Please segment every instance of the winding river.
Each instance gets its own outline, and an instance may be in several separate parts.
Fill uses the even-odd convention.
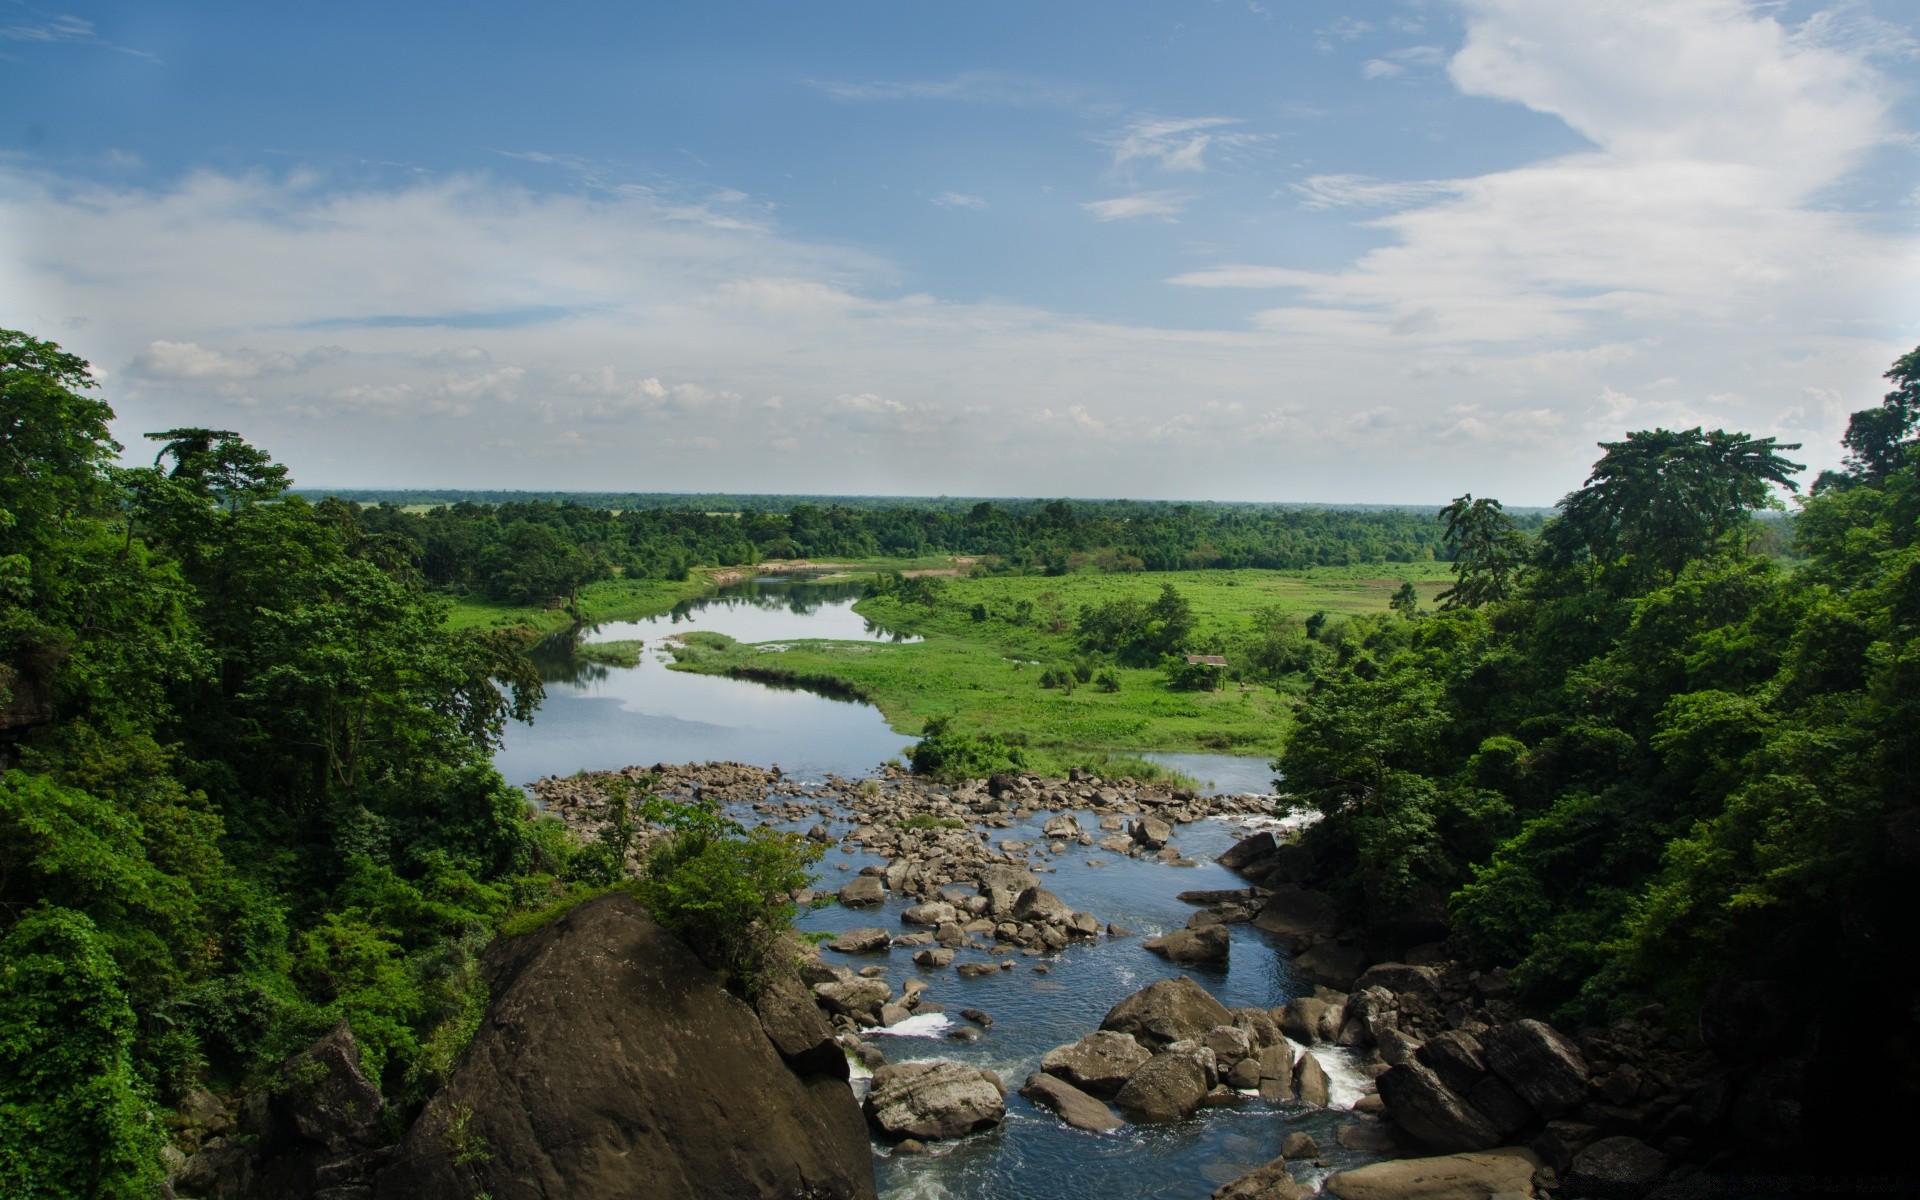
[[[639,763],[731,760],[780,768],[802,781],[865,774],[900,754],[911,739],[889,729],[877,710],[866,704],[745,681],[670,671],[662,640],[704,629],[752,643],[821,638],[874,643],[907,640],[854,614],[859,586],[767,578],[730,587],[655,618],[593,626],[544,644],[538,656],[549,694],[534,726],[512,730],[495,761],[511,782]],[[1047,1050],[1091,1032],[1114,1002],[1155,980],[1182,972],[1141,948],[1140,938],[1181,926],[1194,909],[1173,897],[1181,890],[1243,886],[1212,858],[1249,831],[1248,822],[1221,818],[1180,828],[1176,841],[1199,866],[1179,868],[1098,851],[1061,856],[1045,884],[1073,906],[1142,935],[1081,945],[975,981],[912,965],[906,954],[842,960],[855,968],[885,961],[895,990],[913,973],[932,986],[927,998],[953,1013],[974,1006],[995,1017],[984,1037],[970,1045],[945,1038],[958,1016],[924,1015],[872,1036],[892,1061],[941,1057],[992,1067],[1015,1090]],[[881,1193],[890,1200],[995,1200],[1006,1197],[1202,1197],[1221,1183],[1274,1158],[1287,1132],[1313,1133],[1334,1168],[1369,1157],[1337,1146],[1333,1133],[1364,1080],[1340,1051],[1322,1053],[1334,1085],[1334,1109],[1312,1111],[1249,1100],[1237,1107],[1209,1109],[1175,1126],[1131,1126],[1106,1137],[1076,1132],[1013,1093],[1006,1124],[991,1133],[905,1157],[875,1145]],[[1236,924],[1229,968],[1184,968],[1227,1005],[1278,1006],[1304,990],[1288,959],[1260,931]],[[1213,755],[1150,756],[1229,792],[1270,790],[1271,772],[1266,760]],[[822,931],[872,924],[899,926],[900,901],[891,899],[883,911],[822,908],[803,924]],[[578,643],[644,640],[639,665],[617,668],[581,661]],[[829,891],[876,858],[835,848],[822,865]],[[994,836],[1038,839],[1047,812],[1035,812],[1028,823]]]

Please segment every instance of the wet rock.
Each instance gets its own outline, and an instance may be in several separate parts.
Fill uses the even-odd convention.
[[[835,1039],[833,1029],[808,991],[795,975],[774,971],[764,982],[754,1005],[764,1032],[791,1068],[803,1078],[824,1075],[844,1080],[849,1074],[847,1061]]]
[[[848,982],[833,982],[817,985],[813,990],[824,1006],[832,1013],[868,1023],[879,1021],[879,1010],[891,999],[891,989],[883,982],[870,979],[856,979]]]
[[[839,889],[837,896],[840,903],[849,908],[879,905],[884,902],[886,892],[882,879],[871,876],[862,875],[857,877]]]
[[[1081,832],[1077,818],[1071,813],[1062,813],[1050,819],[1042,826],[1042,834],[1049,838],[1068,838],[1077,839]]]
[[[886,929],[875,927],[861,927],[841,932],[825,944],[828,949],[847,954],[865,954],[886,952],[892,944],[891,934]]]
[[[1330,1081],[1324,1069],[1314,1054],[1308,1052],[1302,1054],[1294,1068],[1293,1083],[1294,1093],[1300,1102],[1311,1107],[1326,1108],[1330,1098]]]
[[[1298,955],[1294,961],[1295,968],[1303,975],[1314,982],[1344,989],[1351,989],[1366,961],[1365,951],[1356,946],[1346,946],[1333,942],[1323,942]]]
[[[1666,1170],[1666,1156],[1635,1138],[1617,1135],[1594,1142],[1575,1155],[1564,1180],[1565,1193],[1571,1197],[1597,1197],[1606,1200],[1636,1200],[1652,1189]]]
[[[1231,1013],[1203,988],[1186,976],[1161,980],[1128,996],[1108,1011],[1101,1024],[1101,1029],[1131,1034],[1147,1049],[1159,1049],[1181,1040],[1200,1037],[1216,1025],[1231,1024]]]
[[[1294,1080],[1294,1064],[1291,1046],[1283,1043],[1262,1048],[1258,1056],[1259,1080],[1258,1085],[1262,1100],[1275,1104],[1291,1101],[1295,1097]]]
[[[1199,1059],[1189,1054],[1161,1053],[1154,1056],[1133,1072],[1115,1097],[1115,1104],[1135,1122],[1171,1122],[1184,1119],[1199,1108],[1211,1087]]]
[[[958,965],[955,970],[960,977],[970,979],[978,979],[998,973],[1000,968],[997,964],[974,962],[965,962]]]
[[[1053,1111],[1070,1127],[1094,1133],[1105,1133],[1121,1127],[1123,1123],[1113,1115],[1104,1103],[1064,1080],[1048,1073],[1038,1073],[1030,1076],[1020,1091],[1022,1096],[1034,1103]]]
[[[1288,948],[1297,952],[1316,942],[1332,937],[1338,932],[1340,923],[1337,909],[1331,897],[1323,893],[1294,887],[1276,890],[1267,900],[1261,911],[1252,921],[1256,928],[1276,935]]]
[[[1325,1002],[1313,997],[1301,997],[1293,1000],[1275,1013],[1275,1019],[1281,1030],[1288,1038],[1303,1044],[1311,1044],[1321,1039],[1321,1027],[1330,1007]]]
[[[1314,1138],[1305,1132],[1297,1131],[1288,1134],[1282,1145],[1282,1153],[1285,1158],[1294,1160],[1311,1159],[1319,1157],[1321,1150]]]
[[[979,1008],[968,1007],[960,1010],[960,1016],[984,1028],[990,1028],[994,1023],[994,1018]]]
[[[1438,1075],[1418,1061],[1396,1065],[1380,1076],[1376,1084],[1394,1123],[1434,1151],[1449,1152],[1490,1149],[1501,1142],[1501,1132],[1474,1108],[1446,1087]]]
[[[1166,821],[1150,816],[1143,816],[1134,822],[1129,830],[1129,836],[1133,842],[1150,851],[1157,851],[1164,847],[1171,839],[1173,834],[1172,828]]]
[[[1016,921],[1063,925],[1074,917],[1072,908],[1054,894],[1036,884],[1023,890],[1016,899],[1012,915]]]
[[[1376,985],[1396,994],[1405,993],[1423,995],[1436,995],[1440,986],[1440,971],[1434,967],[1388,962],[1371,965],[1355,980],[1354,988],[1362,990]]]
[[[1477,1081],[1466,1094],[1467,1100],[1505,1136],[1515,1134],[1534,1122],[1536,1116],[1530,1106],[1499,1078],[1489,1075]]]
[[[1480,1038],[1487,1066],[1544,1117],[1553,1118],[1573,1109],[1583,1101],[1589,1072],[1585,1061],[1572,1042],[1542,1022],[1530,1019],[1496,1026]]]
[[[1380,1156],[1397,1156],[1400,1149],[1400,1141],[1390,1128],[1375,1120],[1362,1120],[1343,1125],[1336,1132],[1336,1141],[1342,1148]]]
[[[998,920],[1013,916],[1015,903],[1023,892],[1029,888],[1038,886],[1038,879],[1031,872],[1015,867],[996,865],[986,869],[981,877],[980,894],[988,899],[988,912]]]
[[[1277,846],[1276,840],[1271,832],[1263,831],[1243,839],[1219,855],[1215,860],[1219,865],[1229,869],[1238,870],[1252,862],[1274,852]]]
[[[1173,931],[1145,942],[1145,948],[1174,962],[1202,964],[1223,964],[1228,961],[1231,947],[1231,935],[1225,926],[1216,924],[1197,929],[1185,929]]]
[[[1334,1173],[1325,1181],[1325,1191],[1341,1200],[1457,1200],[1464,1197],[1488,1197],[1501,1194],[1531,1195],[1534,1172],[1541,1164],[1528,1150],[1510,1147],[1480,1152],[1382,1162]]]
[[[1417,1052],[1419,1060],[1436,1074],[1449,1089],[1464,1096],[1469,1095],[1472,1088],[1486,1075],[1486,1065],[1479,1042],[1469,1034],[1456,1030],[1448,1030],[1428,1039]]]
[[[947,923],[955,922],[959,917],[954,905],[941,901],[934,901],[918,904],[907,908],[901,915],[901,920],[906,924],[937,927]]]
[[[1096,1096],[1112,1096],[1119,1092],[1129,1077],[1152,1057],[1152,1053],[1144,1047],[1130,1034],[1103,1030],[1089,1034],[1078,1041],[1049,1051],[1041,1061],[1042,1072],[1059,1077]]]
[[[1212,1200],[1298,1200],[1310,1194],[1310,1190],[1297,1183],[1286,1170],[1287,1157],[1283,1155],[1226,1183],[1212,1193]]]
[[[993,1074],[953,1061],[892,1064],[875,1073],[863,1107],[871,1126],[887,1138],[913,1138],[923,1141],[952,1139],[998,1125],[1005,1117],[1004,1089]]]
[[[949,966],[956,955],[954,949],[943,947],[931,947],[918,951],[913,957],[913,962],[918,965],[931,968],[943,968]]]

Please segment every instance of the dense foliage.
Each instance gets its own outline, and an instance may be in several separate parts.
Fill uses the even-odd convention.
[[[488,756],[506,721],[530,714],[541,688],[515,641],[500,633],[453,633],[410,562],[342,505],[287,496],[285,470],[230,431],[180,428],[157,434],[153,466],[123,470],[85,363],[46,342],[0,330],[0,841],[0,1194],[24,1197],[153,1196],[165,1131],[156,1111],[189,1087],[234,1085],[344,1019],[354,1026],[368,1069],[401,1105],[424,1094],[470,1034],[484,1000],[475,957],[505,913],[543,899],[578,856],[554,821],[529,821],[525,798],[493,772]]]
[[[1385,508],[1353,510],[1265,505],[1183,504],[1107,501],[982,501],[960,510],[938,501],[893,502],[883,505],[793,502],[782,509],[752,506],[767,499],[729,497],[746,505],[734,512],[691,507],[687,497],[676,507],[595,508],[573,500],[514,500],[488,505],[464,501],[417,512],[417,506],[341,504],[361,532],[438,589],[521,605],[572,599],[583,585],[619,573],[630,578],[684,579],[692,566],[753,564],[766,559],[906,557],[940,554],[990,557],[999,568],[1058,574],[1071,570],[1158,571],[1220,567],[1294,568],[1433,560],[1448,553],[1442,525],[1427,513]],[[1522,527],[1538,528],[1538,516],[1524,516]]]
[[[1913,1080],[1913,968],[1906,952],[1901,880],[1917,863],[1913,782],[1920,731],[1920,457],[1915,444],[1920,351],[1895,364],[1885,405],[1854,416],[1846,471],[1824,475],[1796,518],[1797,568],[1754,551],[1751,517],[1797,469],[1772,441],[1719,432],[1652,430],[1603,446],[1604,456],[1530,548],[1517,542],[1496,503],[1464,497],[1446,512],[1458,583],[1438,613],[1353,620],[1331,659],[1322,662],[1280,768],[1293,795],[1326,815],[1310,837],[1329,885],[1377,930],[1449,927],[1480,962],[1513,965],[1528,1000],[1572,1018],[1620,1011],[1656,997],[1693,1012],[1717,986],[1752,979],[1819,979],[1847,995],[1847,1021],[1908,1058],[1889,1072]]]

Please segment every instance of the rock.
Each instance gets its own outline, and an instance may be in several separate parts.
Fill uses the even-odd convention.
[[[1272,832],[1260,832],[1241,840],[1218,856],[1215,861],[1222,867],[1237,870],[1256,860],[1274,852],[1277,844]]]
[[[994,1023],[994,1018],[982,1010],[972,1007],[960,1009],[960,1016],[984,1028],[990,1028]]]
[[[1059,1077],[1085,1091],[1098,1096],[1111,1096],[1117,1093],[1131,1075],[1153,1056],[1130,1034],[1103,1030],[1086,1035],[1077,1042],[1052,1049],[1041,1061],[1042,1072]]]
[[[1366,961],[1364,950],[1356,946],[1345,946],[1332,942],[1323,942],[1300,954],[1294,959],[1294,966],[1301,974],[1315,982],[1350,990]]]
[[[1030,1076],[1019,1093],[1029,1101],[1053,1111],[1070,1127],[1094,1133],[1105,1133],[1119,1128],[1124,1124],[1112,1114],[1105,1104],[1068,1082],[1051,1074],[1038,1073]]]
[[[1378,1090],[1394,1123],[1429,1148],[1446,1153],[1489,1149],[1501,1143],[1500,1131],[1479,1112],[1446,1087],[1436,1073],[1417,1060],[1392,1067],[1377,1079]]]
[[[1192,979],[1182,976],[1174,979],[1157,981],[1125,998],[1107,1012],[1100,1029],[1131,1034],[1150,1051],[1160,1049],[1180,1040],[1200,1037],[1216,1025],[1231,1024],[1231,1013]]]
[[[1488,1067],[1543,1116],[1552,1119],[1578,1106],[1584,1098],[1589,1069],[1577,1048],[1565,1037],[1540,1021],[1530,1019],[1495,1026],[1480,1038]]]
[[[1389,1065],[1398,1065],[1414,1058],[1421,1044],[1406,1033],[1397,1028],[1387,1028],[1380,1031],[1375,1040],[1377,1054],[1380,1060]]]
[[[1073,918],[1074,914],[1070,906],[1050,892],[1036,884],[1024,890],[1016,899],[1012,916],[1016,921],[1063,925]]]
[[[1233,1062],[1226,1076],[1225,1083],[1231,1088],[1237,1091],[1257,1091],[1261,1083],[1261,1066],[1258,1057],[1249,1057]]]
[[[980,883],[980,894],[988,899],[990,914],[996,918],[1012,917],[1016,900],[1026,889],[1038,885],[1038,878],[1024,869],[1002,865],[986,868]]]
[[[1497,1077],[1489,1075],[1479,1080],[1466,1094],[1467,1100],[1505,1136],[1515,1134],[1534,1122],[1535,1115],[1532,1109],[1509,1087]]]
[[[891,989],[883,982],[870,979],[856,979],[849,982],[835,982],[818,985],[813,990],[830,1012],[857,1020],[878,1021],[880,1008],[891,999]]]
[[[1319,1040],[1321,1026],[1329,1007],[1324,1001],[1311,997],[1301,997],[1293,1000],[1275,1014],[1276,1023],[1285,1036],[1297,1042],[1309,1045]]]
[[[1134,1071],[1115,1097],[1115,1102],[1130,1119],[1139,1122],[1170,1122],[1184,1119],[1199,1108],[1210,1087],[1205,1071],[1198,1059],[1190,1054],[1160,1053]]]
[[[1282,1153],[1285,1158],[1297,1160],[1318,1158],[1321,1152],[1320,1147],[1311,1135],[1300,1131],[1288,1133],[1282,1145]]]
[[[946,902],[936,901],[919,904],[909,907],[901,914],[901,920],[908,924],[937,927],[943,924],[956,921],[959,915],[954,906]]]
[[[1290,949],[1298,952],[1315,942],[1335,936],[1339,928],[1339,916],[1332,898],[1323,893],[1291,887],[1275,891],[1252,921],[1255,927],[1278,936]]]
[[[878,927],[860,927],[842,932],[826,943],[827,948],[841,953],[854,954],[882,953],[890,949],[892,939],[889,931]]]
[[[1274,1104],[1291,1101],[1295,1097],[1292,1047],[1284,1043],[1262,1048],[1258,1055],[1259,1087],[1262,1099]]]
[[[1399,1157],[1400,1141],[1389,1127],[1373,1120],[1362,1120],[1343,1125],[1336,1132],[1336,1142],[1343,1148],[1379,1156]]]
[[[1325,1182],[1325,1191],[1341,1200],[1482,1200],[1500,1193],[1532,1194],[1532,1176],[1541,1163],[1526,1149],[1508,1147],[1488,1151],[1382,1162],[1334,1173]]]
[[[179,1195],[191,1197],[216,1196],[223,1198],[242,1195],[250,1188],[255,1150],[242,1139],[216,1137],[206,1142],[199,1151],[189,1157],[172,1179],[173,1191]]]
[[[1172,838],[1172,828],[1166,821],[1150,816],[1143,816],[1134,822],[1128,831],[1132,841],[1148,850],[1157,851],[1166,845]]]
[[[830,844],[835,840],[824,824],[816,823],[809,828],[805,836],[806,840],[810,842]]]
[[[1268,1010],[1253,1007],[1232,1008],[1234,1026],[1246,1031],[1254,1050],[1265,1047],[1279,1044],[1284,1038]]]
[[[1417,1052],[1418,1059],[1436,1074],[1449,1089],[1464,1096],[1486,1075],[1486,1066],[1480,1043],[1469,1034],[1456,1030],[1448,1030],[1428,1039]]]
[[[955,971],[961,978],[972,979],[978,979],[998,973],[1000,966],[992,963],[970,962],[964,962],[955,967]]]
[[[878,1024],[882,1027],[890,1027],[898,1024],[908,1019],[912,1014],[911,1010],[903,1003],[891,1002],[881,1006],[878,1016]]]
[[[1309,1106],[1323,1108],[1330,1102],[1330,1081],[1324,1069],[1314,1054],[1308,1052],[1302,1054],[1294,1069],[1293,1088],[1296,1096],[1300,1102]]]
[[[1061,813],[1048,820],[1042,827],[1042,834],[1049,838],[1078,838],[1081,832],[1077,818],[1071,813]]]
[[[1415,966],[1403,963],[1376,963],[1368,968],[1356,979],[1354,986],[1357,991],[1376,986],[1397,994],[1435,995],[1440,989],[1440,971],[1432,966]]]
[[[934,968],[943,968],[949,966],[956,955],[954,949],[943,947],[931,947],[918,951],[913,957],[913,962],[917,965]]]
[[[357,1045],[349,1025],[343,1020],[322,1039],[286,1060],[280,1068],[272,1103],[276,1115],[290,1124],[303,1137],[340,1154],[371,1146],[378,1140],[378,1123],[385,1106],[380,1090],[362,1074]]]
[[[724,1200],[782,1200],[798,1194],[869,1200],[876,1195],[867,1133],[847,1083],[827,1076],[804,1080],[786,1066],[757,1016],[629,896],[617,892],[583,903],[534,933],[498,940],[486,950],[482,969],[492,1000],[471,1044],[410,1129],[395,1162],[376,1177],[378,1200],[468,1200],[485,1191],[501,1197],[525,1195],[531,1179],[547,1194],[590,1200],[641,1195],[697,1195]]]
[[[886,1138],[912,1138],[924,1141],[956,1138],[1000,1124],[1005,1115],[1004,1092],[997,1078],[988,1072],[956,1062],[940,1061],[892,1064],[876,1072],[863,1107],[870,1125]]]
[[[791,1069],[804,1078],[825,1074],[844,1081],[849,1075],[847,1060],[835,1037],[833,1028],[798,977],[782,971],[772,971],[764,982],[753,1006],[765,1033]]]
[[[1231,935],[1225,926],[1216,924],[1197,929],[1177,930],[1146,941],[1143,947],[1174,962],[1214,964],[1223,964],[1228,961],[1231,945]]]
[[[1245,1030],[1236,1024],[1215,1027],[1203,1036],[1202,1043],[1215,1054],[1216,1058],[1224,1067],[1253,1056],[1255,1052],[1252,1036]]]
[[[840,903],[849,908],[879,905],[884,902],[886,892],[882,880],[876,877],[863,875],[857,877],[841,888],[837,894]]]
[[[1613,1200],[1636,1200],[1652,1189],[1666,1170],[1666,1156],[1635,1138],[1617,1135],[1596,1141],[1576,1154],[1563,1181],[1566,1195],[1573,1197],[1598,1197]]]
[[[1286,1170],[1287,1156],[1283,1155],[1266,1164],[1236,1178],[1223,1185],[1212,1193],[1212,1200],[1298,1200],[1310,1194],[1310,1190],[1297,1183]]]

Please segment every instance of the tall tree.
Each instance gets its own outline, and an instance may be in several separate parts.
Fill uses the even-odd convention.
[[[1442,608],[1478,607],[1508,599],[1525,556],[1526,542],[1510,515],[1506,513],[1500,501],[1489,498],[1476,499],[1468,492],[1440,510],[1438,515],[1445,524],[1445,540],[1452,557],[1455,584],[1438,597]]]

